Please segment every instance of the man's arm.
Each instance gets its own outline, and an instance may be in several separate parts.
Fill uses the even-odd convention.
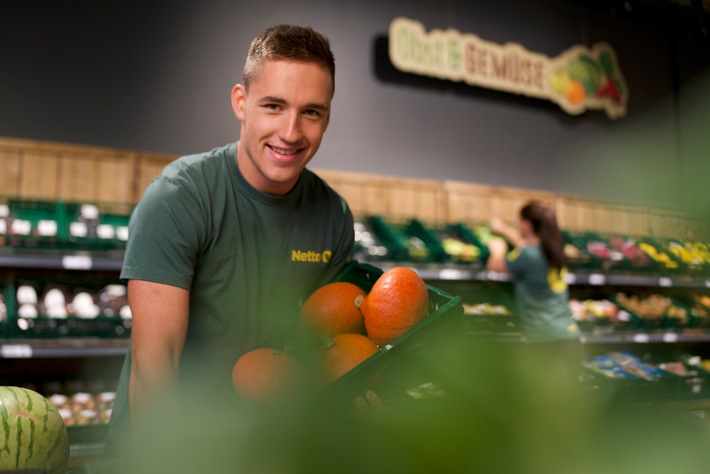
[[[129,387],[131,418],[134,424],[160,395],[171,389],[175,381],[179,362],[187,333],[189,309],[189,291],[178,287],[141,280],[129,280],[128,285],[128,298],[132,313],[131,372]]]

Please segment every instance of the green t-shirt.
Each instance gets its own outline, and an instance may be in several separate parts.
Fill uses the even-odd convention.
[[[506,266],[509,273],[513,276],[517,311],[522,323],[524,332],[528,341],[533,342],[578,338],[580,334],[578,328],[572,317],[568,307],[568,288],[566,280],[567,269],[563,268],[560,272],[550,269],[540,246],[536,245],[514,250],[506,257]]]
[[[295,329],[301,305],[313,291],[332,279],[348,260],[354,240],[353,217],[345,201],[320,178],[306,168],[294,189],[285,196],[267,195],[253,188],[240,173],[236,164],[236,143],[205,153],[183,157],[168,165],[159,177],[152,181],[132,214],[121,278],[153,281],[188,289],[190,293],[189,323],[187,336],[180,362],[180,378],[207,390],[231,385],[231,370],[239,355],[258,347],[284,347]],[[117,396],[122,398],[127,385],[128,370],[124,367]]]

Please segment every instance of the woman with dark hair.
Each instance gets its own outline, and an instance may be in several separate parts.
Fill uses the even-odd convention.
[[[563,250],[562,237],[558,227],[554,210],[536,202],[529,202],[521,209],[519,222],[517,228],[507,225],[497,218],[491,221],[491,230],[504,236],[515,248],[509,254],[506,241],[499,237],[492,237],[488,245],[490,254],[486,267],[492,271],[509,273],[513,279],[517,311],[521,321],[526,340],[532,343],[545,343],[547,347],[560,346],[571,346],[579,350],[579,330],[571,315],[568,306],[567,270]]]

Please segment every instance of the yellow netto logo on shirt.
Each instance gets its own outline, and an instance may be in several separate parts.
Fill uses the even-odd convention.
[[[567,290],[568,285],[566,280],[568,272],[566,268],[563,268],[558,271],[555,269],[548,269],[548,283],[553,292],[557,293],[561,293]]]
[[[318,252],[311,250],[306,251],[296,250],[292,250],[292,254],[291,258],[293,262],[316,263],[328,263],[332,256],[332,251],[326,250],[322,252]]]

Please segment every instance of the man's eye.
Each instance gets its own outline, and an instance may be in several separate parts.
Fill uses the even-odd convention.
[[[309,116],[316,117],[320,116],[320,112],[316,111],[318,110],[310,109],[308,109],[304,111],[304,114]]]
[[[269,110],[278,110],[278,105],[276,104],[265,104],[264,107]]]

